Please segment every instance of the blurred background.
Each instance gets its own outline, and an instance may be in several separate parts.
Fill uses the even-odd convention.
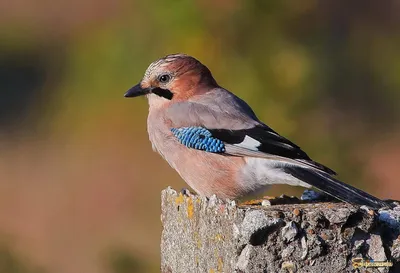
[[[194,56],[209,67],[220,85],[232,91],[247,101],[255,110],[261,120],[302,147],[310,156],[336,170],[340,179],[382,198],[400,199],[399,181],[400,173],[400,1],[304,1],[186,0],[163,1],[93,0],[48,1],[40,0],[0,1],[0,273],[74,273],[79,272],[96,273],[159,272],[160,212],[160,191],[169,184],[178,190],[186,186],[179,177],[151,148],[146,132],[147,104],[145,98],[123,99],[124,92],[139,81],[148,65],[153,61],[169,53],[183,52]],[[300,194],[300,188],[275,187],[267,195]]]

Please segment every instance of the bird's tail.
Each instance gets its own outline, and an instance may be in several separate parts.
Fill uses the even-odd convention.
[[[323,172],[311,169],[294,166],[284,166],[285,171],[298,179],[303,181],[318,189],[323,192],[343,201],[360,205],[365,205],[372,208],[377,209],[384,207],[393,207],[394,205],[379,199],[365,192],[340,181],[334,178],[328,174]]]

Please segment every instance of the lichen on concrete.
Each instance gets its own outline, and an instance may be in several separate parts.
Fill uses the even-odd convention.
[[[378,212],[344,203],[308,203],[264,206],[238,205],[234,201],[220,200],[214,196],[209,198],[179,193],[169,188],[162,192],[162,221],[163,229],[161,241],[161,272],[176,273],[234,272],[238,273],[293,272],[368,272],[400,272],[400,225],[397,217],[400,210],[396,209]],[[376,260],[391,260],[395,265],[391,268],[360,268],[356,270],[352,266],[351,260],[359,257]]]

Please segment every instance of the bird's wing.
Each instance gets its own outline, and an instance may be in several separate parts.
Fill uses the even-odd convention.
[[[167,118],[171,121],[173,128],[177,129],[181,128],[200,127],[207,129],[213,137],[223,142],[225,149],[224,153],[236,156],[269,158],[274,155],[282,160],[290,160],[325,172],[332,175],[336,172],[310,159],[310,157],[295,144],[282,136],[266,125],[260,122],[252,110],[244,101],[225,90],[218,90],[218,92],[205,95],[191,101],[187,101],[173,104],[166,111]]]
[[[259,124],[251,128],[238,130],[220,129],[209,129],[213,137],[222,140],[226,145],[226,152],[233,155],[271,158],[272,155],[296,161],[325,172],[332,175],[336,174],[334,171],[314,161],[298,146],[292,142],[278,134],[269,127],[263,124]]]
[[[190,148],[226,155],[249,157],[256,157],[275,160],[282,170],[296,178],[301,180],[334,197],[347,202],[378,208],[389,205],[378,198],[331,177],[336,173],[327,167],[314,161],[294,143],[281,136],[269,127],[259,121],[249,107],[242,101],[232,100],[228,104],[225,100],[223,107],[218,104],[218,98],[211,107],[203,103],[189,102],[176,103],[167,110],[166,117],[170,122],[172,132],[182,144]]]

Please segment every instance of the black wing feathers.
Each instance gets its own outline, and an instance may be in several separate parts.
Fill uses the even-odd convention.
[[[259,142],[260,144],[254,147],[255,150],[269,154],[275,155],[292,159],[298,160],[331,174],[336,174],[334,171],[322,165],[311,160],[310,157],[295,144],[287,139],[281,136],[266,125],[262,126],[256,126],[252,128],[239,130],[217,129],[209,129],[213,136],[229,144],[240,145],[244,141],[247,136]]]
[[[210,130],[213,136],[227,143],[232,144],[238,144],[244,141],[245,137],[248,136],[262,143],[257,148],[258,151],[260,151],[271,154],[278,155],[295,159],[301,159],[310,160],[307,154],[301,150],[298,146],[286,139],[282,137],[267,127],[258,126],[248,129],[236,130],[218,129],[214,129]]]

